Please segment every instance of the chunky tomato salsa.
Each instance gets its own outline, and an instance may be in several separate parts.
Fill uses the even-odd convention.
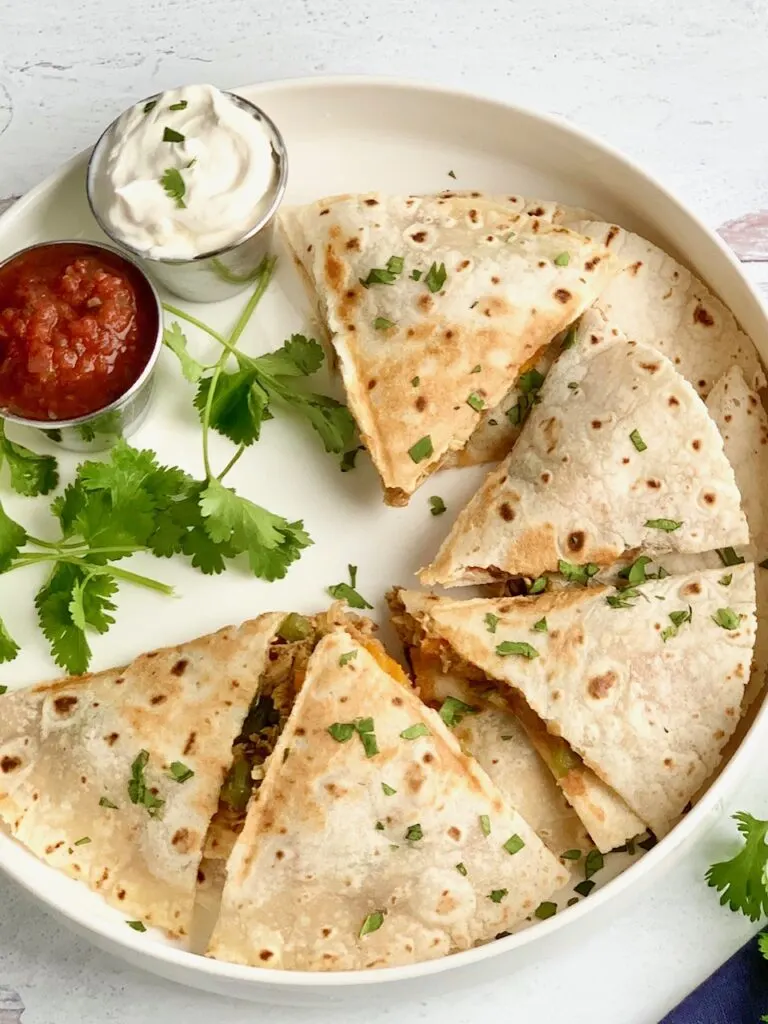
[[[127,391],[143,371],[153,351],[157,330],[157,311],[151,290],[139,272],[117,256],[86,244],[68,243],[37,247],[11,260],[0,271],[0,412],[34,420],[57,421],[77,418],[103,409]]]

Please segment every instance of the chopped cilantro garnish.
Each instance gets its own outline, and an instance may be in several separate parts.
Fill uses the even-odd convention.
[[[495,633],[497,628],[498,622],[500,621],[499,617],[491,613],[487,613],[484,618],[484,622],[489,633]]]
[[[433,516],[438,516],[444,513],[447,509],[444,500],[438,496],[431,496],[429,499],[430,511]]]
[[[647,556],[641,555],[630,565],[619,571],[618,576],[626,581],[631,586],[636,586],[645,583],[647,578],[645,569],[647,565],[651,563],[652,559]]]
[[[478,412],[482,411],[485,405],[484,400],[480,395],[473,391],[466,399],[466,403],[474,410]]]
[[[151,100],[145,104],[143,109],[143,113],[147,114],[157,106],[157,100]]]
[[[374,329],[379,330],[386,330],[391,328],[395,326],[395,323],[388,319],[384,317],[376,317],[373,323]]]
[[[357,719],[354,724],[364,749],[366,757],[371,758],[380,752],[377,743],[374,731],[374,726],[373,719],[369,717],[364,719]]]
[[[635,448],[639,452],[643,452],[647,449],[647,445],[644,441],[638,430],[634,428],[629,435],[630,440]]]
[[[555,265],[562,267],[567,266],[570,261],[570,254],[567,252],[561,252],[554,260]]]
[[[392,256],[388,260],[385,268],[372,268],[369,273],[366,279],[360,279],[360,283],[367,288],[374,284],[392,285],[403,271],[404,265],[404,257]]]
[[[730,631],[737,629],[740,623],[740,615],[728,607],[717,609],[716,613],[712,617],[713,621],[719,626]]]
[[[439,292],[444,285],[447,277],[445,264],[441,262],[439,266],[433,262],[426,274],[424,278],[425,283],[430,292],[435,293]]]
[[[382,782],[381,787],[384,795],[389,796],[395,795],[397,791],[386,783]]]
[[[734,547],[728,547],[723,549],[717,549],[717,552],[722,562],[725,567],[730,567],[741,564],[744,564],[745,560],[744,558],[736,554]]]
[[[137,921],[128,921],[126,922],[130,928],[138,932],[142,933],[147,931],[146,926],[141,921],[135,920]]]
[[[683,524],[682,522],[664,518],[658,519],[650,519],[645,522],[645,527],[661,530],[667,532],[673,532],[681,527]]]
[[[411,273],[410,278],[415,281],[419,281],[422,275],[422,271],[418,269],[414,269]]]
[[[350,651],[343,654],[339,657],[339,666],[342,667],[346,665],[357,657],[358,652],[356,649]]]
[[[0,685],[0,695],[4,695],[7,691],[9,686],[5,685]]]
[[[588,896],[594,888],[596,883],[591,880],[584,880],[574,886],[574,891],[584,897]]]
[[[340,743],[344,743],[351,739],[355,732],[355,727],[353,723],[344,723],[336,722],[326,729],[333,739]]]
[[[106,796],[102,796],[99,801],[99,806],[106,808],[113,809],[118,809],[118,806],[107,797]]]
[[[728,586],[731,584],[733,577],[733,573],[724,575],[719,579],[719,583],[724,586]]]
[[[366,916],[359,931],[359,939],[380,929],[384,920],[384,911],[377,911]]]
[[[495,903],[501,903],[504,898],[508,895],[508,890],[504,888],[500,889],[493,890],[488,894],[488,898]]]
[[[618,609],[624,609],[633,607],[636,600],[641,596],[641,592],[635,587],[627,587],[611,595],[606,595],[606,601],[611,608]]]
[[[172,778],[179,784],[183,784],[195,775],[195,772],[180,761],[175,761],[170,764],[169,773]]]
[[[532,629],[534,631],[548,633],[548,626],[547,621],[545,616],[533,624]]]
[[[188,101],[182,100],[175,103],[170,104],[168,109],[173,111],[186,109],[188,105]]]
[[[490,818],[487,814],[479,815],[479,821],[481,830],[484,836],[488,837],[491,833],[491,825]]]
[[[576,391],[580,389],[580,384],[575,381],[570,381],[567,386],[569,390]]]
[[[417,823],[408,827],[405,833],[405,840],[418,841],[423,838],[423,831],[420,824]]]
[[[538,906],[534,912],[534,915],[541,920],[545,920],[554,916],[557,912],[557,907],[556,903],[549,901],[545,901]]]
[[[525,842],[518,834],[514,834],[503,844],[503,847],[511,856],[517,853],[525,847]]]
[[[604,867],[604,858],[602,853],[597,849],[591,849],[586,857],[585,864],[585,879],[589,880],[593,875]]]
[[[375,829],[380,831],[384,831],[385,830],[385,826],[383,822],[379,821],[377,821],[375,825]]]
[[[546,590],[548,581],[546,576],[541,576],[532,581],[526,588],[526,593],[530,595],[540,594]]]
[[[468,873],[465,865],[461,862],[455,865],[456,870],[462,875],[466,877]]]
[[[371,609],[374,607],[364,599],[356,589],[357,571],[357,567],[350,564],[348,568],[350,580],[349,584],[343,582],[328,587],[328,592],[334,599],[346,602],[349,607],[362,610],[365,609]]]
[[[692,622],[692,607],[689,605],[687,609],[679,610],[669,613],[669,617],[671,621],[672,625],[661,631],[661,638],[664,643],[676,635],[683,624]]]
[[[570,849],[561,854],[561,859],[567,860],[574,861],[580,860],[582,856],[582,851],[579,849]]]
[[[477,713],[479,709],[460,700],[452,696],[448,696],[443,703],[439,712],[441,718],[448,728],[452,728],[459,724],[466,715]]]
[[[400,737],[407,740],[413,740],[422,736],[429,735],[429,728],[423,723],[417,723],[408,727],[400,733]]]
[[[528,659],[532,659],[539,656],[538,651],[528,643],[516,641],[504,641],[496,646],[496,654],[503,657],[514,655],[522,656]]]
[[[420,384],[420,376],[416,376],[411,379],[411,383],[410,381],[412,387],[418,387]]]
[[[131,768],[131,777],[127,786],[129,798],[133,804],[144,805],[151,817],[156,817],[164,805],[165,801],[156,796],[146,784],[145,771],[150,756],[148,750],[142,749],[133,761]]]
[[[86,845],[91,843],[91,837],[85,836],[78,840],[73,844],[77,847],[81,846]]]
[[[408,451],[408,453],[412,461],[417,464],[433,455],[433,444],[430,436],[426,435],[416,442]]]
[[[481,364],[476,364],[470,372],[472,374],[476,374],[481,372],[482,368]]]
[[[579,583],[586,586],[589,580],[598,573],[599,567],[593,563],[588,563],[584,565],[577,565],[561,559],[558,562],[558,571],[570,582]]]
[[[561,344],[560,351],[562,352],[568,350],[575,344],[576,336],[576,326],[571,326],[567,331]]]
[[[456,175],[454,171],[453,170],[449,170],[448,172],[448,176],[454,179],[456,179]]]
[[[165,142],[180,143],[185,141],[185,135],[171,128],[166,126],[163,133],[162,140]]]
[[[161,179],[162,186],[168,196],[174,200],[177,208],[186,208],[186,204],[183,199],[186,189],[185,183],[180,172],[174,168],[168,168],[164,173]]]

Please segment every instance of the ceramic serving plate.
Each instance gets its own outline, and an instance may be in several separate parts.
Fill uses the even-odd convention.
[[[454,187],[548,199],[591,209],[653,240],[694,270],[731,309],[768,359],[768,318],[730,253],[678,200],[616,152],[562,122],[518,108],[428,86],[362,78],[282,82],[237,90],[272,116],[285,136],[291,167],[287,202],[300,202],[347,191],[432,192]],[[94,643],[94,670],[128,662],[141,651],[182,641],[268,610],[317,611],[328,604],[327,586],[345,579],[348,562],[359,566],[358,589],[376,606],[375,615],[385,622],[384,592],[394,584],[414,585],[413,573],[427,561],[485,470],[446,471],[432,478],[405,509],[385,508],[372,466],[361,457],[354,472],[344,474],[305,424],[279,415],[237,465],[230,482],[239,492],[291,521],[302,518],[314,542],[283,581],[267,584],[234,570],[208,578],[180,562],[135,555],[130,566],[176,586],[174,599],[123,587],[114,628]],[[0,868],[96,944],[134,964],[182,983],[246,999],[301,1004],[370,999],[372,987],[386,987],[403,996],[474,982],[546,954],[636,897],[655,873],[672,862],[718,810],[766,730],[764,707],[712,786],[667,838],[632,863],[611,854],[594,893],[577,905],[512,936],[438,961],[362,973],[308,974],[236,966],[195,955],[153,933],[138,934],[97,897],[40,862],[0,832]],[[84,196],[87,154],[79,155],[0,217],[0,259],[36,241],[66,237],[101,238]],[[200,434],[192,404],[192,386],[182,379],[173,355],[162,355],[155,406],[131,443],[156,450],[160,461],[200,472]],[[0,579],[0,604],[9,629],[23,646],[18,660],[3,668],[3,682],[13,687],[57,676],[32,613],[34,594],[44,571],[30,568]],[[311,312],[298,277],[284,252],[279,270],[241,345],[254,354],[275,348],[293,332],[312,332]],[[44,537],[48,515],[45,503],[1,491],[5,509]],[[235,319],[246,297],[193,309],[196,315],[223,332]],[[223,466],[232,452],[227,440],[213,434],[211,458]],[[193,351],[201,357],[214,354],[203,333],[187,331]],[[428,495],[442,495],[450,512],[438,519],[429,513]],[[74,470],[78,457],[57,451],[64,479]],[[334,384],[323,380],[316,387],[333,393]]]

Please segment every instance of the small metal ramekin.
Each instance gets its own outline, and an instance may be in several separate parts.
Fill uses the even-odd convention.
[[[0,409],[0,417],[7,422],[39,431],[49,439],[67,449],[79,452],[91,452],[109,448],[121,438],[127,437],[136,430],[146,416],[154,388],[154,371],[162,347],[163,331],[163,315],[161,301],[153,283],[137,260],[111,245],[80,239],[67,239],[33,244],[15,253],[0,263],[0,272],[15,260],[34,250],[66,245],[74,246],[81,250],[92,250],[95,256],[107,251],[114,260],[128,265],[146,287],[145,296],[137,295],[137,303],[144,301],[149,302],[154,340],[151,352],[141,374],[125,392],[109,404],[86,415],[68,420],[38,420],[21,417]]]
[[[259,266],[272,249],[276,215],[285,193],[288,174],[287,150],[280,131],[268,115],[253,103],[233,93],[226,93],[232,100],[265,126],[270,136],[272,156],[275,166],[273,193],[268,206],[257,222],[231,244],[189,259],[156,259],[134,248],[113,233],[99,213],[98,182],[106,149],[119,118],[112,122],[97,141],[89,160],[86,183],[88,201],[93,215],[101,229],[118,246],[140,260],[162,285],[177,296],[192,302],[211,302],[227,299],[241,292],[255,280]],[[163,94],[155,94],[139,102],[139,106],[156,100]]]

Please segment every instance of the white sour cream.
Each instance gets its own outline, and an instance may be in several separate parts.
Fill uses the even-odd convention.
[[[267,127],[227,95],[210,85],[192,85],[162,93],[150,110],[144,102],[129,109],[118,119],[107,140],[95,188],[99,215],[112,235],[134,249],[154,259],[190,259],[234,244],[261,218],[271,200],[278,177]]]

